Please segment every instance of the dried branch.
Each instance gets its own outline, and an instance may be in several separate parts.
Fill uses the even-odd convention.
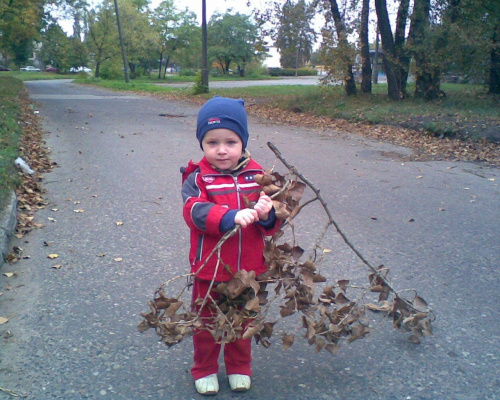
[[[267,144],[289,172],[284,176],[274,171],[275,165],[269,173],[255,176],[255,181],[261,185],[263,191],[272,198],[277,217],[283,221],[282,228],[266,242],[264,256],[269,269],[257,278],[253,271],[238,271],[229,282],[215,283],[213,278],[205,297],[194,302],[199,312],[182,310],[184,302],[180,299],[195,277],[212,257],[217,256],[216,270],[220,269],[222,245],[239,230],[239,225],[224,235],[196,272],[175,277],[167,281],[156,291],[154,300],[149,302],[151,313],[141,313],[144,318],[138,328],[142,331],[153,328],[167,346],[171,346],[202,329],[208,330],[218,342],[224,343],[253,336],[257,343],[270,347],[274,326],[279,321],[269,322],[267,318],[272,305],[278,305],[280,317],[284,318],[298,313],[302,314],[302,327],[309,344],[315,345],[315,352],[325,349],[336,354],[341,341],[351,342],[366,336],[370,331],[365,309],[384,312],[393,317],[394,327],[411,332],[410,341],[418,343],[423,335],[431,335],[431,312],[426,302],[412,288],[397,292],[387,279],[389,268],[381,266],[374,267],[349,240],[333,217],[318,188],[286,160],[272,143]],[[350,284],[348,279],[342,279],[331,285],[324,285],[320,295],[314,294],[319,284],[326,284],[326,279],[316,270],[316,253],[332,224],[344,241],[370,271],[368,288]],[[295,244],[295,226],[293,222],[304,208],[319,199],[328,220],[310,252],[309,260],[304,262],[299,261],[305,251]],[[169,285],[180,277],[188,277],[189,281],[178,296],[169,298],[164,294]],[[368,292],[379,293],[378,304],[363,304],[363,300]],[[283,349],[289,348],[294,343],[294,335],[284,333],[282,337]],[[306,187],[310,188],[316,196],[301,205],[300,201]],[[211,308],[215,317],[208,320],[201,317],[201,309],[206,306]],[[351,302],[346,296],[348,289],[362,291],[356,300]],[[285,228],[291,229],[292,245],[282,239]],[[414,292],[414,297],[411,301],[401,296],[401,292]],[[271,299],[267,290],[273,284],[275,294]],[[391,293],[395,296],[393,301],[387,301]],[[216,293],[220,298],[214,298],[210,293]]]

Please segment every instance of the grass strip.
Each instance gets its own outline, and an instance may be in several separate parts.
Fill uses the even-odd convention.
[[[19,176],[15,168],[14,163],[15,158],[19,155],[19,142],[22,131],[22,127],[19,123],[20,113],[19,99],[23,95],[24,89],[24,85],[22,81],[11,77],[0,76],[0,206],[3,207],[11,191],[15,185],[19,184]]]

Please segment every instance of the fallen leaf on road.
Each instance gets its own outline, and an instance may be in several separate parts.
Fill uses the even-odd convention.
[[[119,262],[120,262],[124,259],[120,258],[114,258],[114,261]]]
[[[288,350],[293,344],[294,342],[294,335],[288,335],[286,334],[282,336],[282,346],[284,351]]]
[[[61,265],[57,264],[59,265],[55,265],[51,267],[55,269],[59,269],[63,266]]]
[[[3,274],[5,276],[10,278],[10,277],[14,276],[14,273],[8,272],[7,272]]]
[[[124,224],[122,221],[117,221],[116,224],[118,226],[120,226]]]
[[[6,260],[9,264],[13,264],[18,261],[18,259],[14,254],[10,253],[7,257]]]
[[[51,246],[51,243],[46,241],[44,241],[43,244],[43,246],[47,247]]]
[[[103,257],[106,255],[104,253],[101,253],[97,254],[97,257]]]
[[[54,259],[59,257],[59,255],[54,253],[51,254],[50,253],[47,257],[51,259]]]
[[[0,325],[5,324],[7,321],[8,323],[8,318],[2,317],[0,317]]]
[[[85,211],[82,209],[81,209],[72,210],[76,213],[82,213]]]
[[[48,220],[53,222],[57,222],[57,220],[51,217],[48,217]]]

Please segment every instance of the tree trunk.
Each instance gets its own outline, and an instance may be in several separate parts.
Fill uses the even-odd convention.
[[[95,71],[95,78],[99,78],[100,74],[100,62],[96,62]]]
[[[399,71],[401,91],[402,95],[406,97],[406,90],[410,60],[410,54],[404,49],[406,25],[409,11],[409,0],[401,0],[396,20],[395,43],[395,51]]]
[[[158,79],[161,79],[162,66],[163,58],[163,54],[164,50],[162,48],[162,52],[161,50],[160,55],[159,65],[158,74]]]
[[[345,26],[339,11],[337,0],[330,0],[331,10],[335,25],[338,37],[339,45],[346,49],[350,47],[347,39]],[[353,73],[353,64],[352,60],[350,60],[348,55],[346,55],[344,77],[345,91],[347,95],[355,95],[357,92],[356,85]]]
[[[489,94],[500,94],[500,24],[497,24],[494,30],[492,41],[492,45],[490,57],[491,61],[490,65]]]
[[[376,12],[378,20],[378,25],[381,37],[384,54],[383,62],[388,84],[388,97],[397,101],[401,100],[401,91],[399,71],[396,62],[397,58],[395,52],[394,41],[387,10],[386,0],[375,0]]]
[[[444,92],[440,88],[440,72],[439,67],[432,65],[429,55],[429,51],[433,51],[426,44],[426,29],[429,24],[430,0],[415,0],[409,36],[411,46],[415,61],[416,69],[416,78],[415,97],[425,98],[427,100],[432,100],[436,98],[444,96]]]
[[[166,75],[169,63],[170,57],[170,53],[167,57],[165,64],[164,75],[164,80],[166,77]]]
[[[363,93],[371,93],[372,89],[372,72],[370,56],[369,45],[368,33],[369,11],[369,6],[370,0],[363,0],[362,9],[361,19],[360,40],[360,49],[362,64],[362,76],[361,89]]]
[[[376,33],[375,52],[375,54],[373,62],[373,73],[372,71],[373,77],[373,84],[378,84],[379,64],[379,30],[377,25]]]

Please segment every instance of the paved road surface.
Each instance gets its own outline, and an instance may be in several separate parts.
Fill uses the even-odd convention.
[[[305,76],[303,77],[285,77],[280,79],[264,80],[249,80],[217,81],[209,81],[209,86],[212,88],[232,88],[237,87],[260,86],[271,86],[294,85],[318,85],[320,82],[320,76]],[[185,87],[192,86],[194,83],[159,83],[159,85],[163,85],[171,87]]]
[[[9,316],[9,322],[0,326],[0,387],[36,400],[57,399],[198,399],[189,372],[191,360],[190,339],[170,349],[160,344],[152,331],[141,334],[135,328],[160,282],[187,270],[187,230],[181,216],[179,167],[202,154],[194,137],[196,108],[180,102],[116,93],[69,83],[40,81],[27,84],[33,99],[38,102],[53,160],[60,166],[43,178],[49,207],[36,213],[36,221],[46,226],[11,244],[20,246],[30,258],[2,268],[2,272],[16,272],[15,277],[0,276],[0,316]],[[338,355],[315,353],[299,336],[294,346],[284,354],[277,337],[270,349],[254,348],[254,386],[248,394],[230,394],[222,367],[220,399],[500,399],[500,277],[499,170],[462,162],[406,162],[410,150],[343,133],[273,125],[251,118],[250,150],[261,163],[271,166],[275,158],[264,143],[271,139],[291,162],[320,187],[336,219],[359,250],[373,263],[391,267],[393,285],[400,289],[414,288],[430,303],[436,314],[435,336],[427,339],[419,346],[409,343],[400,332],[392,330],[391,323],[374,316],[374,330],[366,339],[344,346]],[[321,271],[331,280],[345,278],[365,285],[367,273],[353,255],[333,233],[324,245],[335,250],[327,255]],[[297,230],[297,243],[306,248],[325,223],[318,209],[311,210]],[[0,390],[0,400],[13,398]],[[53,252],[60,256],[55,261],[46,257]]]

